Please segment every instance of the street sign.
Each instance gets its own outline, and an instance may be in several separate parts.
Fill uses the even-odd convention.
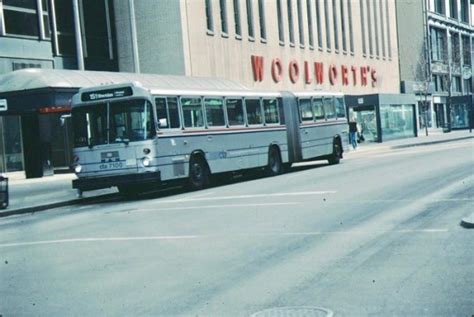
[[[6,99],[0,99],[0,111],[6,111],[8,110],[7,101]]]

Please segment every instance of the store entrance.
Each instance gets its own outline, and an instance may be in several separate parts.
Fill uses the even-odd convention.
[[[360,127],[363,137],[365,141],[363,142],[378,142],[377,122],[376,117],[376,113],[375,106],[363,106],[365,107],[349,108],[349,119],[355,118]]]

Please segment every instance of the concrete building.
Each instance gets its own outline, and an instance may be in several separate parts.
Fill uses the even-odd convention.
[[[400,75],[397,40],[396,1],[392,0],[115,0],[0,0],[0,74],[23,68],[44,68],[113,71],[215,77],[233,80],[253,89],[298,91],[305,90],[336,91],[355,96],[399,93]],[[2,125],[0,132],[0,167],[4,170],[22,169],[25,142],[22,138],[22,125],[28,124],[22,111],[9,110],[0,114]],[[53,166],[67,166],[70,146],[62,128],[55,125],[56,139],[52,140]],[[390,111],[379,124],[390,127],[406,120],[416,111],[410,108],[399,117],[398,110]],[[367,105],[367,114],[353,105],[352,109],[362,121],[374,118],[376,105]],[[49,119],[38,122],[56,122],[62,111],[44,113]],[[40,111],[44,105],[31,105],[29,112],[41,116]],[[415,125],[404,135],[417,135]],[[50,105],[65,111],[67,105]]]
[[[473,19],[474,5],[467,0],[425,0],[421,1],[396,1],[397,11],[401,86],[402,92],[417,94],[419,111],[418,124],[420,128],[439,129],[464,129],[469,127],[469,117],[473,104],[465,101],[473,99],[465,96],[472,95],[473,86],[473,47],[474,27]]]

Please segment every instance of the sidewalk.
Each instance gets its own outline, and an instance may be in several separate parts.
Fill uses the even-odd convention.
[[[72,205],[82,202],[115,195],[118,191],[114,188],[85,192],[84,191],[83,198],[78,198],[76,191],[72,189],[71,181],[77,177],[73,174],[58,174],[46,177],[34,179],[25,179],[24,172],[6,173],[9,179],[10,197],[10,204],[8,208],[4,210],[0,210],[0,217],[25,213],[35,212],[63,206]],[[449,133],[435,132],[430,132],[429,136],[425,136],[424,131],[420,131],[421,135],[416,138],[399,139],[382,143],[361,143],[357,151],[350,151],[351,154],[376,152],[402,148],[427,145],[454,141],[466,139],[472,139],[474,145],[474,132],[470,134],[468,130],[454,131]]]

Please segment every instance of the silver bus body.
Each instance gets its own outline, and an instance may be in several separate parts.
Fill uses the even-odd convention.
[[[342,94],[326,93],[257,92],[248,90],[176,89],[148,88],[136,83],[130,83],[81,89],[73,98],[72,118],[75,123],[75,130],[74,166],[78,179],[73,181],[73,187],[83,191],[109,187],[129,188],[142,184],[155,184],[190,177],[191,162],[196,157],[207,165],[209,174],[221,173],[269,166],[271,152],[277,151],[281,165],[286,165],[307,160],[334,158],[335,144],[341,149],[336,161],[347,146],[347,117],[343,116],[331,118],[317,118],[313,113],[313,120],[309,120],[308,110],[313,112],[320,97],[331,101],[338,97],[342,98]],[[103,134],[95,140],[93,128],[97,129],[99,120]],[[132,109],[142,109],[147,113],[140,115],[138,110],[130,113],[126,108],[129,103]],[[93,111],[100,106],[103,116],[96,116]],[[300,102],[305,104],[306,112],[302,118]],[[126,125],[126,120],[133,129],[122,127],[117,121]],[[129,137],[136,132],[140,132],[139,137]],[[117,131],[124,131],[122,137]]]

